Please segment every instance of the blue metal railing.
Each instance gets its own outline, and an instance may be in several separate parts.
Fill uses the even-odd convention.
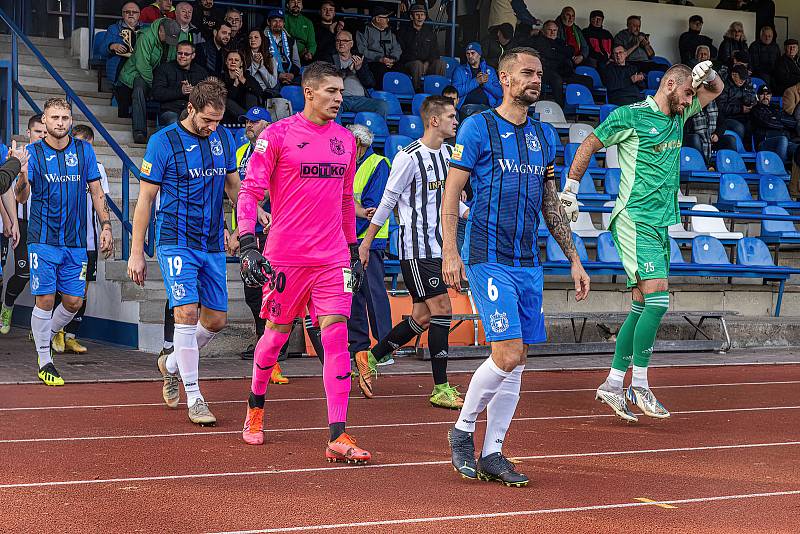
[[[34,111],[41,112],[40,108],[18,81],[18,52],[17,39],[21,40],[36,58],[48,74],[52,77],[65,93],[67,100],[73,103],[82,113],[95,130],[97,136],[103,138],[116,155],[120,158],[122,165],[121,183],[122,187],[122,208],[118,207],[111,198],[107,197],[109,207],[122,224],[122,259],[127,259],[130,252],[130,236],[132,229],[129,210],[130,188],[130,173],[139,179],[139,169],[88,107],[19,27],[16,22],[0,8],[0,18],[8,27],[11,34],[12,66],[12,94],[9,99],[12,103],[13,129],[15,134],[19,134],[19,107],[18,94],[22,95]],[[149,240],[145,244],[145,252],[151,257],[154,252],[154,223],[151,218],[148,234]],[[21,15],[15,12],[15,16]],[[90,5],[94,5],[93,0]]]

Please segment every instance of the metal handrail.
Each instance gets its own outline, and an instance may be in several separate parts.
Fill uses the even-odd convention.
[[[130,252],[130,241],[129,237],[132,232],[129,209],[129,181],[131,172],[138,180],[140,177],[138,168],[88,107],[32,42],[20,29],[14,20],[9,17],[6,12],[0,9],[0,19],[8,26],[11,33],[12,53],[12,77],[13,81],[12,92],[12,102],[14,122],[14,132],[19,134],[19,110],[18,96],[20,92],[35,111],[40,109],[18,81],[18,58],[17,39],[21,40],[24,45],[31,51],[48,74],[52,77],[65,93],[67,99],[76,105],[93,127],[99,136],[103,138],[122,162],[122,208],[118,207],[110,197],[106,197],[111,210],[118,218],[122,224],[122,253],[123,259],[127,259]],[[151,257],[154,252],[154,223],[151,218],[148,234],[150,240],[145,243],[145,252]]]

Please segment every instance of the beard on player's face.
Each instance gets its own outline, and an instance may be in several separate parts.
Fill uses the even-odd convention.
[[[677,88],[667,94],[667,99],[669,107],[669,112],[670,116],[675,116],[683,113],[684,109],[684,105],[681,103],[679,94]]]
[[[541,82],[532,80],[521,80],[511,77],[510,84],[511,92],[513,100],[518,104],[527,107],[537,102],[541,92]]]

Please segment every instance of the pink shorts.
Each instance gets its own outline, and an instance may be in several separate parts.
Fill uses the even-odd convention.
[[[334,265],[309,267],[305,266],[284,266],[272,265],[273,271],[263,289],[262,306],[260,316],[276,324],[289,324],[297,317],[304,317],[307,305],[315,316],[341,315],[349,318],[351,308],[352,292],[349,264]]]

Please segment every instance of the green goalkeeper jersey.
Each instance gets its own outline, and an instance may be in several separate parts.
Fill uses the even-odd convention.
[[[662,112],[653,98],[649,95],[644,101],[617,108],[593,132],[605,147],[617,144],[621,175],[620,191],[612,214],[612,218],[625,209],[632,220],[658,227],[668,226],[679,222],[679,209],[677,197],[680,179],[680,152],[683,136],[683,126],[690,117],[700,111],[701,107],[696,95],[689,107],[682,114],[671,117]]]

